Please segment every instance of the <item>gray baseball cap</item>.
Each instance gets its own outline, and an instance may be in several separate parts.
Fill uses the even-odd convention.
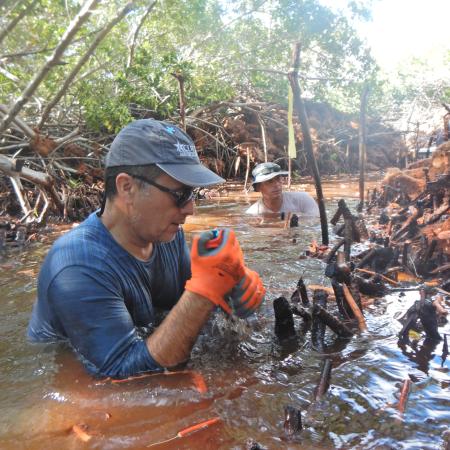
[[[225,182],[225,180],[201,164],[193,141],[186,133],[176,126],[166,122],[153,119],[142,119],[131,122],[118,133],[111,145],[105,161],[105,167],[126,166],[134,166],[155,164],[171,177],[184,184],[192,187],[212,185]]]
[[[280,166],[278,164],[270,162],[265,163],[260,163],[253,169],[252,173],[253,183],[252,181],[253,188],[257,184],[271,179],[278,176],[288,176],[288,171],[282,171]]]

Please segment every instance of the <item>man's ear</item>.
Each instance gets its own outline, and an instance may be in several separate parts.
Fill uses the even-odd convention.
[[[129,200],[134,193],[136,189],[136,184],[132,176],[125,173],[121,173],[116,176],[116,185],[117,195],[121,198],[126,199],[124,200]]]

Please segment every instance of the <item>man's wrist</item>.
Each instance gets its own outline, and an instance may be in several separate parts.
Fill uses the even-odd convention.
[[[161,324],[152,335],[147,338],[147,345],[149,352],[157,363],[163,367],[173,367],[185,361],[188,357],[201,329],[208,319],[213,308],[214,304],[208,299],[195,292],[185,291],[177,303],[172,309]]]
[[[206,300],[212,307],[211,309],[217,306],[221,307],[226,313],[231,314],[231,308],[221,295],[217,293],[213,293],[210,288],[203,288],[197,285],[191,286],[187,283],[185,292],[194,295],[203,300]]]
[[[211,310],[215,307],[214,302],[207,297],[201,294],[189,290],[185,290],[185,294],[180,301],[188,302],[192,305],[201,308],[201,307],[205,308],[207,307]]]

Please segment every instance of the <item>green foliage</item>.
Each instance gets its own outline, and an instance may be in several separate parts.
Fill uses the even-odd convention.
[[[287,104],[287,75],[291,63],[291,52],[295,42],[301,42],[300,84],[305,98],[330,103],[343,111],[358,112],[363,83],[370,85],[369,109],[386,112],[391,108],[417,96],[417,77],[425,68],[416,63],[401,74],[396,87],[388,91],[366,44],[359,38],[352,25],[352,20],[367,20],[370,16],[370,2],[363,0],[348,1],[347,14],[329,9],[316,0],[159,0],[144,23],[139,24],[148,7],[148,0],[140,0],[135,9],[110,32],[85,65],[59,105],[65,112],[74,111],[80,114],[90,128],[114,133],[135,116],[166,118],[179,114],[178,82],[172,73],[179,73],[184,77],[187,113],[215,101],[226,100],[241,95],[249,98]],[[54,49],[81,5],[80,1],[41,0],[6,37],[2,44],[0,64],[10,75],[0,74],[0,103],[9,103],[20,94]],[[114,0],[100,5],[89,21],[84,25],[63,57],[63,64],[54,67],[40,86],[30,107],[39,116],[39,105],[50,101],[81,56],[85,53],[96,34],[124,5],[124,1]],[[449,83],[443,83],[437,88],[435,79],[422,86],[425,96],[450,101]],[[0,29],[5,27],[19,11],[22,4],[14,8],[0,5]],[[132,62],[128,65],[134,31],[141,25]]]
[[[121,128],[132,120],[127,104],[121,101],[121,98],[113,95],[113,84],[109,85],[105,82],[102,86],[96,85],[91,85],[86,82],[82,82],[78,93],[80,104],[84,110],[84,116],[87,126],[96,131],[100,131],[110,133],[117,133]]]

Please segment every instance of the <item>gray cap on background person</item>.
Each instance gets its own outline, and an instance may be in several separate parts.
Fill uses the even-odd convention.
[[[141,119],[130,123],[118,133],[111,145],[105,161],[105,167],[126,166],[136,166],[154,164],[176,180],[188,186],[195,187],[202,187],[225,182],[225,180],[203,165],[200,161],[193,141],[186,133],[176,126],[166,122],[153,119]]]
[[[252,171],[252,179],[253,179],[252,183],[253,189],[258,184],[269,180],[275,177],[280,176],[288,176],[288,171],[282,171],[280,166],[278,164],[270,162],[264,162],[266,163],[261,163],[255,166],[255,167]]]

